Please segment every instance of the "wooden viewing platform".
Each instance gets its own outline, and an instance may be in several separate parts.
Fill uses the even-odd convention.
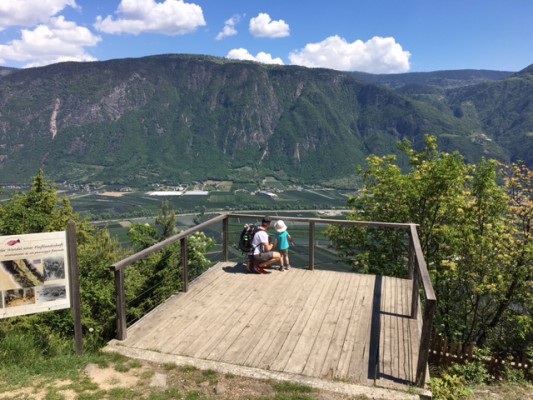
[[[415,224],[291,217],[284,217],[284,221],[308,224],[308,264],[284,272],[273,270],[268,275],[248,274],[242,264],[230,260],[230,221],[236,221],[240,233],[243,222],[261,219],[258,215],[224,213],[117,262],[109,267],[114,273],[116,292],[117,336],[106,348],[129,356],[160,362],[195,365],[204,369],[210,368],[247,376],[291,380],[303,383],[332,382],[336,385],[359,384],[405,389],[409,386],[425,387],[431,327],[436,305],[436,299]],[[367,229],[402,230],[407,233],[405,263],[407,279],[333,271],[315,270],[315,228],[317,224],[355,226]],[[146,257],[179,242],[182,293],[176,294],[131,326],[127,328],[126,283],[125,270]],[[222,260],[189,284],[188,238],[206,229],[219,233]],[[382,398],[393,399],[387,392]]]
[[[294,268],[283,272],[274,270],[268,275],[247,274],[243,265],[233,262],[223,262],[217,264],[192,283],[186,293],[178,293],[129,328],[125,340],[111,342],[112,349],[128,355],[150,352],[195,359],[344,382],[404,389],[415,384],[419,344],[418,321],[410,317],[412,280],[361,274]]]

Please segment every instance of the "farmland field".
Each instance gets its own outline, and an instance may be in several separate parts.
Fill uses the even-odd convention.
[[[268,188],[278,197],[274,199],[254,191],[250,191],[248,185],[226,184],[221,186],[225,189],[231,186],[234,190],[230,191],[210,190],[204,195],[160,196],[151,196],[144,192],[132,192],[122,193],[121,196],[92,193],[88,194],[71,196],[71,202],[75,211],[92,220],[107,220],[112,219],[153,216],[157,214],[163,201],[167,201],[172,209],[178,213],[198,213],[210,210],[222,211],[245,210],[294,210],[317,209],[341,209],[346,207],[348,197],[354,193],[312,188],[304,188],[273,191],[273,188]]]

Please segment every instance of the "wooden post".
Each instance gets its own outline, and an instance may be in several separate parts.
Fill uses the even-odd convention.
[[[424,318],[420,340],[418,362],[417,361],[416,383],[418,387],[422,387],[425,385],[426,373],[429,355],[431,334],[432,321],[436,306],[436,301],[426,301],[426,308],[424,314]]]
[[[415,266],[415,254],[414,243],[411,231],[409,233],[409,240],[408,261],[408,279],[413,279],[413,275]]]
[[[227,216],[223,221],[223,259],[226,263],[227,262],[229,258],[228,252],[229,240],[229,219]]]
[[[125,340],[127,337],[126,310],[125,289],[125,277],[123,268],[119,268],[114,270],[115,283],[116,299],[117,321],[117,340]]]
[[[309,268],[310,270],[314,270],[314,261],[315,257],[314,250],[315,228],[315,222],[310,220],[309,225]]]
[[[68,223],[67,237],[68,257],[70,269],[70,289],[74,326],[75,346],[76,354],[81,355],[83,352],[83,340],[81,316],[81,301],[79,277],[79,271],[76,234],[76,225],[74,221],[70,220]]]
[[[413,236],[416,232],[416,228],[411,225],[408,236],[409,236],[408,264],[408,277],[412,282],[411,314],[411,318],[416,318],[418,313],[419,281],[419,276],[418,271],[415,265],[415,261],[416,253],[414,241]]]
[[[468,360],[468,361],[472,361],[474,357],[475,342],[470,342],[467,346],[466,356]]]
[[[182,273],[183,291],[186,292],[188,291],[188,256],[187,241],[187,237],[183,237],[185,238],[180,239],[181,253]]]
[[[411,314],[411,318],[415,319],[417,318],[419,303],[419,296],[420,298],[419,289],[420,275],[418,269],[416,268],[415,267],[412,279],[412,283]]]

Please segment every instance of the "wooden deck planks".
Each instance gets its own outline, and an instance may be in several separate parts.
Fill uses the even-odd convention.
[[[343,305],[349,288],[350,279],[339,279],[337,284],[336,291],[331,295],[331,300],[316,334],[313,346],[310,350],[308,357],[302,372],[303,375],[310,376],[321,377],[322,373],[322,368],[325,362],[327,354],[332,342],[332,338],[338,323]]]
[[[289,290],[300,284],[301,277],[294,273],[289,274],[284,274],[281,280],[276,284],[274,289],[271,294],[265,297],[258,298],[257,301],[261,301],[261,305],[259,309],[241,330],[233,342],[226,348],[224,352],[219,358],[220,361],[237,364],[245,364],[246,359],[255,345],[259,342],[263,335],[270,335],[278,329],[278,318],[285,313],[286,307],[291,305],[293,298],[293,291]]]
[[[294,324],[287,338],[286,342],[290,342],[291,351],[279,354],[272,366],[272,369],[279,370],[287,372],[300,374],[304,368],[310,352],[316,339],[318,331],[323,320],[326,311],[333,297],[331,294],[339,284],[339,280],[335,278],[334,273],[326,274],[325,279],[319,289],[309,294],[309,298]]]
[[[378,368],[378,379],[396,382],[412,382],[415,376],[418,342],[418,322],[409,317],[411,281],[394,278],[317,270],[313,271],[294,268],[286,272],[274,271],[267,275],[247,274],[236,271],[234,263],[220,263],[191,284],[188,293],[179,293],[128,329],[128,337],[121,345],[166,353],[315,377],[367,383],[373,379],[372,367],[374,360]],[[372,334],[377,334],[380,338],[372,340]]]
[[[159,336],[160,331],[169,326],[174,326],[176,320],[180,321],[184,318],[194,318],[194,315],[183,308],[179,307],[175,307],[176,302],[179,302],[183,296],[188,296],[188,301],[193,301],[203,296],[213,296],[217,294],[212,289],[215,282],[222,279],[223,275],[217,273],[216,269],[212,268],[200,276],[192,285],[195,288],[187,293],[178,293],[169,299],[128,329],[128,338],[122,343],[134,347],[144,347],[145,344],[153,341],[152,335]]]
[[[349,335],[349,330],[350,322],[356,314],[356,301],[362,280],[356,274],[350,274],[345,280],[347,283],[346,291],[338,319],[331,337],[327,353],[322,366],[320,376],[324,377],[333,378],[339,369],[340,361],[343,351],[344,344]]]
[[[318,282],[312,275],[303,271],[295,270],[290,271],[296,275],[299,275],[299,282],[296,287],[292,287],[288,292],[292,294],[286,302],[276,307],[269,322],[268,326],[261,330],[261,334],[254,346],[248,354],[243,365],[260,367],[270,365],[269,360],[274,359],[277,355],[288,336],[294,320],[303,308],[305,302],[309,295],[314,289]]]
[[[233,343],[238,342],[242,336],[242,332],[264,308],[268,308],[272,310],[280,293],[279,288],[285,283],[281,278],[281,274],[277,274],[271,277],[277,281],[269,291],[267,296],[265,296],[266,291],[262,289],[266,283],[271,284],[264,277],[258,276],[258,281],[261,285],[257,286],[252,292],[251,296],[244,302],[240,304],[239,308],[235,311],[239,313],[239,318],[230,321],[224,334],[219,335],[219,339],[215,339],[215,343],[206,351],[202,357],[213,360],[219,360]],[[253,328],[260,329],[259,325]]]
[[[289,357],[293,354],[295,344],[298,339],[300,326],[307,318],[317,302],[323,287],[323,283],[311,278],[310,282],[312,286],[301,292],[294,304],[287,307],[285,316],[281,316],[281,318],[278,330],[270,333],[272,340],[266,342],[267,346],[262,352],[261,358],[257,360],[256,367],[264,369],[283,370],[284,365],[283,361],[277,361],[278,355],[282,358]],[[296,271],[299,273],[306,273],[303,271]]]
[[[396,345],[396,319],[393,315],[396,313],[396,308],[393,302],[394,296],[391,294],[394,289],[389,279],[383,279],[381,309],[381,317],[380,321],[382,330],[384,334],[380,336],[380,356],[379,371],[380,375],[389,376],[394,362],[394,358],[398,356]],[[394,338],[390,335],[395,335]]]
[[[379,376],[389,378],[393,376],[395,380],[400,381],[413,382],[415,375],[415,361],[418,355],[414,356],[417,341],[416,336],[416,321],[409,318],[410,312],[410,302],[409,293],[411,289],[410,281],[391,278],[383,278],[383,282],[381,320],[381,328],[383,332],[380,338],[380,353]]]
[[[357,382],[363,382],[369,379],[368,375],[370,356],[371,328],[374,297],[374,292],[376,276],[363,276],[363,285],[360,286],[361,290],[358,297],[359,301],[358,308],[354,310],[357,314],[353,320],[354,324],[350,326],[351,336],[351,356],[348,365],[344,365],[343,373],[338,375],[337,378],[342,379],[348,379]]]
[[[417,321],[410,318],[409,317],[411,313],[410,306],[411,308],[411,301],[409,293],[412,291],[412,286],[411,282],[407,281],[404,284],[404,291],[400,295],[403,300],[404,307],[403,314],[405,316],[402,320],[403,342],[404,349],[403,358],[404,358],[403,365],[403,376],[401,375],[402,369],[399,369],[399,378],[409,382],[414,382],[416,379],[416,367],[418,356],[418,343],[419,341],[417,333]]]
[[[195,357],[200,357],[205,358],[204,352],[208,351],[210,347],[215,346],[222,335],[226,334],[227,327],[234,323],[234,319],[239,317],[241,314],[240,308],[244,308],[248,304],[252,304],[253,295],[262,281],[253,278],[260,277],[249,274],[237,279],[230,280],[221,286],[216,292],[219,295],[205,307],[203,307],[203,312],[199,318],[187,327],[185,332],[181,336],[181,340],[172,347],[169,352],[175,354],[182,354]]]

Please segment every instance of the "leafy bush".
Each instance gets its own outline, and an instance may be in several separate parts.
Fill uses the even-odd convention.
[[[476,165],[467,164],[460,153],[449,154],[438,151],[436,137],[427,136],[424,148],[420,151],[413,150],[409,141],[401,142],[400,147],[408,158],[409,166],[404,169],[395,156],[368,156],[366,169],[360,171],[364,186],[355,197],[348,199],[351,209],[350,220],[398,222],[418,224],[420,241],[438,301],[433,325],[436,332],[458,343],[474,343],[479,347],[489,346],[495,352],[523,356],[527,351],[533,337],[533,327],[531,279],[533,274],[533,171],[522,165],[503,166],[494,161],[483,160]],[[351,262],[358,271],[397,276],[406,273],[407,240],[398,235],[386,234],[382,230],[334,226],[329,229],[330,237],[341,259]]]
[[[487,369],[486,364],[490,359],[490,351],[487,349],[476,349],[473,361],[462,364],[455,364],[451,366],[448,372],[453,375],[461,376],[468,385],[480,385],[489,382],[491,377]]]
[[[463,377],[456,375],[446,373],[439,377],[431,378],[429,386],[435,400],[457,400],[466,399],[471,394],[471,390],[466,386],[466,382]]]

